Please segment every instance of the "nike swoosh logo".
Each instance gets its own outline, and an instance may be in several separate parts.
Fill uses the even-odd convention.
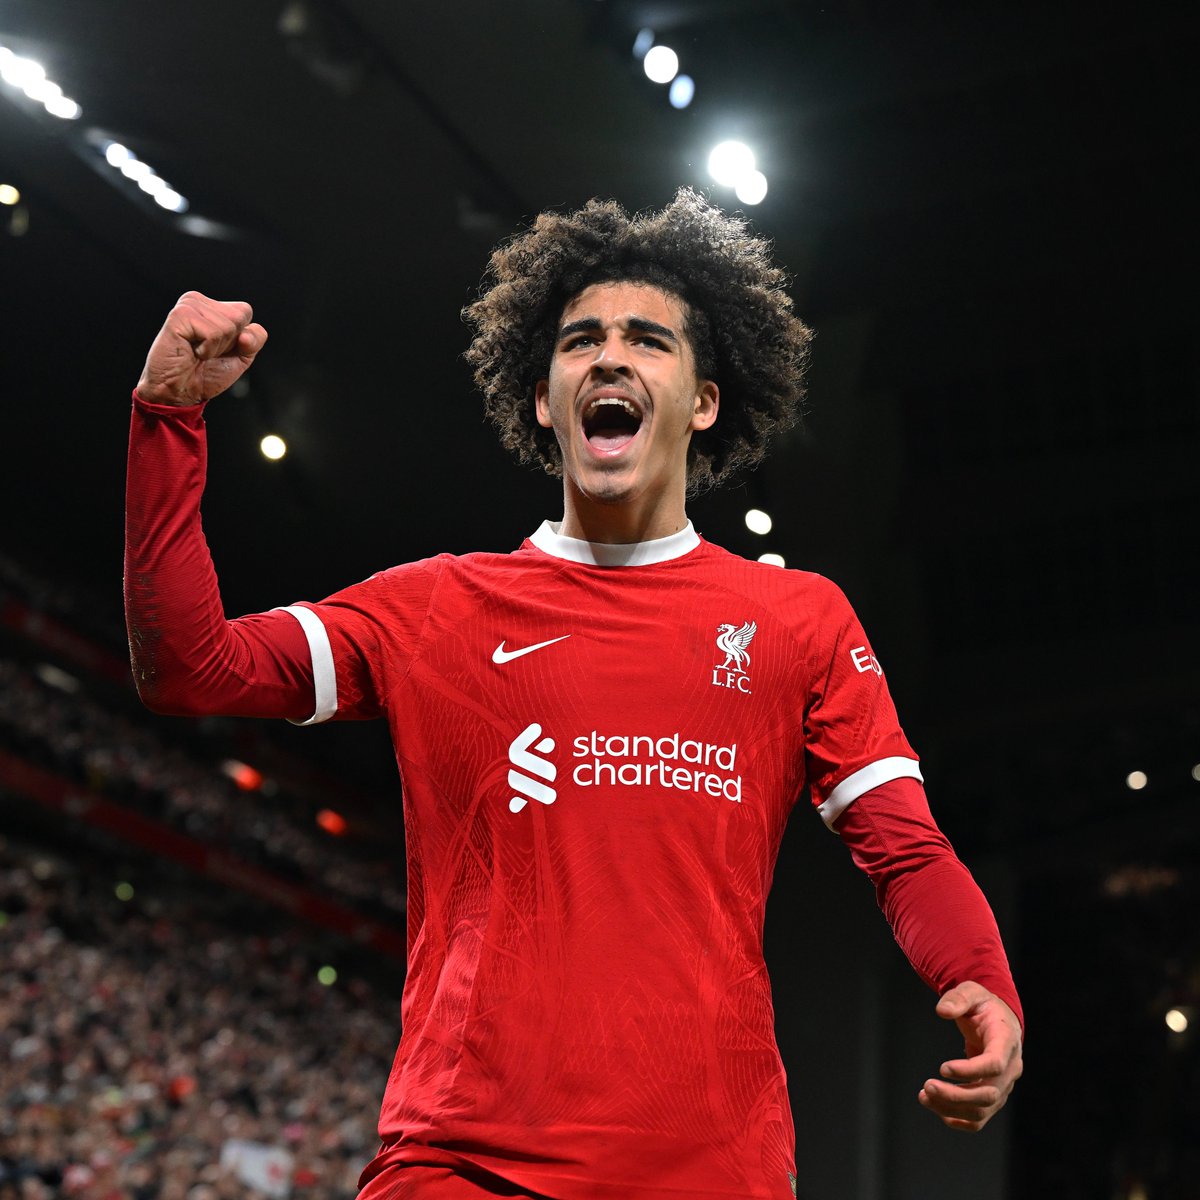
[[[505,649],[505,641],[501,642],[492,654],[492,661],[497,664],[503,664],[570,637],[572,635],[563,635],[556,638],[510,651]]]

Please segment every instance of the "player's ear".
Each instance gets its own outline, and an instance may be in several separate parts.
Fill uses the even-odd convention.
[[[694,431],[706,430],[714,424],[717,418],[719,406],[719,389],[715,382],[708,380],[699,380],[694,400],[694,408],[691,427]]]
[[[535,412],[538,423],[544,428],[551,429],[552,425],[549,403],[549,384],[547,378],[538,381],[535,387]]]

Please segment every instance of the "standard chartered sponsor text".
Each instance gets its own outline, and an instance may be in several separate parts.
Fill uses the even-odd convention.
[[[740,803],[742,799],[742,775],[735,774],[737,743],[726,746],[684,738],[680,733],[656,738],[648,735],[610,735],[594,730],[590,733],[574,737],[572,757],[583,760],[573,767],[572,780],[580,787],[604,785],[649,786],[655,785],[674,790],[702,793]]]

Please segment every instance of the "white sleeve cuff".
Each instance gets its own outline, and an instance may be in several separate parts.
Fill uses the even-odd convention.
[[[337,712],[337,697],[336,676],[332,650],[327,631],[318,615],[312,610],[299,604],[275,610],[289,613],[298,621],[306,637],[310,652],[313,670],[315,701],[315,710],[312,716],[303,721],[289,721],[297,726],[307,726],[325,722]]]
[[[918,762],[910,758],[897,756],[879,759],[858,770],[840,782],[817,809],[826,826],[831,829],[839,816],[859,797],[874,788],[900,778],[911,778],[923,783]]]

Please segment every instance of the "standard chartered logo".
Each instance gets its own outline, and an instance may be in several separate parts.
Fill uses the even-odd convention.
[[[555,748],[555,743],[551,737],[542,737],[542,725],[532,722],[514,739],[509,748],[509,760],[511,765],[508,776],[509,786],[523,795],[512,797],[509,802],[510,812],[519,813],[528,803],[526,797],[547,805],[554,803],[556,796],[555,790],[547,785],[556,779],[556,766],[547,759],[539,756],[551,753]],[[534,775],[548,782],[542,783],[530,775]],[[531,753],[530,746],[539,753]]]
[[[580,761],[572,769],[572,779],[578,786],[620,785],[640,787],[657,786],[671,790],[724,797],[739,804],[742,799],[742,776],[736,773],[737,743],[726,746],[687,738],[678,733],[661,737],[638,735],[608,735],[595,731],[573,738],[573,756]]]
[[[738,744],[723,745],[687,738],[678,733],[665,736],[606,734],[595,730],[572,738],[571,781],[579,788],[603,786],[651,787],[727,799],[741,804],[743,777],[736,771]],[[553,737],[544,737],[541,724],[531,723],[514,739],[509,748],[509,786],[518,794],[510,798],[509,809],[516,814],[532,799],[546,805],[554,803],[558,793],[549,785],[557,780],[557,767],[547,756],[557,748]]]

